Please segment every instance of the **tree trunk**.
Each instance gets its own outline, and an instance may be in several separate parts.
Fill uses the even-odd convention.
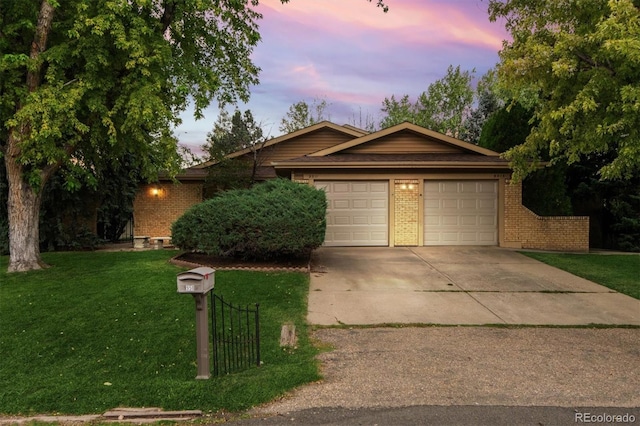
[[[43,189],[46,182],[59,165],[55,164],[48,165],[41,173],[41,180],[38,188],[33,188],[25,179],[23,167],[19,160],[21,154],[20,139],[28,137],[30,128],[27,122],[16,128],[10,128],[5,155],[5,161],[9,190],[8,199],[9,243],[10,257],[8,271],[13,272],[40,269],[48,266],[41,261],[39,246],[39,215]],[[42,0],[34,36],[30,51],[30,57],[36,64],[41,53],[45,51],[53,20],[54,9],[48,0]],[[30,94],[39,88],[41,81],[41,71],[42,63],[28,69],[26,76],[26,86]]]
[[[22,166],[16,162],[14,157],[6,154],[5,161],[9,191],[8,196],[9,242],[10,257],[8,271],[13,272],[41,269],[48,266],[41,261],[39,247],[39,216],[42,191],[35,190],[24,180]]]

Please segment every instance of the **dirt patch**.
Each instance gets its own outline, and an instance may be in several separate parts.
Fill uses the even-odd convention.
[[[272,271],[276,270],[281,271],[290,271],[309,272],[310,257],[296,258],[279,258],[259,261],[220,257],[207,255],[202,253],[184,253],[172,258],[172,262],[179,265],[188,267],[197,266],[208,266],[217,270],[243,270]]]

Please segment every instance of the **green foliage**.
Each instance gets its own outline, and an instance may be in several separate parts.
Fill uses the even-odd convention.
[[[484,125],[490,117],[504,105],[497,92],[496,86],[497,82],[497,76],[494,70],[489,70],[479,81],[475,92],[475,96],[477,103],[477,107],[473,108],[469,116],[465,118],[459,138],[459,139],[478,145]]]
[[[328,105],[325,100],[314,99],[311,105],[307,104],[304,100],[291,105],[285,117],[282,118],[279,130],[286,134],[305,128],[322,121],[326,120],[330,120],[330,116],[324,116]]]
[[[606,155],[610,159],[597,171],[603,179],[630,178],[638,170],[640,163],[640,82],[638,75],[640,64],[640,9],[636,0],[621,0],[552,1],[522,0],[509,1],[489,0],[489,8],[491,20],[504,20],[512,39],[500,53],[501,62],[498,67],[500,85],[511,97],[527,107],[533,107],[536,124],[524,143],[509,150],[506,156],[513,163],[516,179],[522,178],[535,169],[537,161],[546,155],[573,165],[587,155]]]
[[[603,165],[612,160],[606,156],[593,156],[586,157],[579,163],[571,165],[567,170],[567,176],[569,188],[575,213],[579,215],[585,215],[590,217],[590,246],[627,251],[640,251],[640,177],[640,173],[636,174],[629,179],[616,179],[602,180],[598,174]]]
[[[48,181],[43,190],[43,198],[40,213],[40,248],[45,251],[95,249],[102,241],[95,235],[95,214],[100,198],[97,192],[93,189],[85,187],[70,191],[66,187],[66,179],[58,173]]]
[[[314,357],[317,353],[307,334],[306,313],[308,275],[299,273],[264,273],[237,271],[216,271],[216,292],[234,304],[260,303],[261,353],[263,365],[240,373],[196,381],[196,350],[193,297],[176,293],[176,275],[181,269],[167,262],[176,252],[161,250],[141,252],[44,253],[43,257],[52,267],[46,270],[15,274],[6,274],[7,257],[0,257],[0,357],[0,414],[99,414],[115,407],[161,407],[167,410],[199,409],[207,412],[244,410],[276,398],[297,386],[319,379],[317,364]],[[279,345],[280,327],[287,322],[295,324],[299,339],[296,350],[284,351]]]
[[[523,204],[537,214],[543,216],[566,215],[572,214],[571,200],[567,194],[566,173],[566,164],[558,163],[530,173],[523,181]],[[486,122],[482,130],[479,141],[480,146],[502,153],[519,144],[524,143],[530,131],[532,125],[530,121],[533,114],[518,104],[504,107],[493,113]]]
[[[172,225],[172,242],[183,250],[192,250],[219,256],[250,258],[270,258],[282,256],[300,256],[307,255],[324,242],[326,223],[326,197],[324,192],[309,186],[282,179],[277,179],[258,184],[250,189],[229,191],[193,207]]]
[[[206,143],[203,147],[209,154],[208,160],[220,161],[229,154],[259,144],[263,139],[263,131],[259,124],[255,122],[253,115],[249,109],[242,113],[237,108],[231,117],[227,110],[222,110],[216,122],[212,131],[208,133]]]
[[[450,65],[447,70],[445,77],[436,81],[428,86],[427,91],[419,95],[415,104],[411,103],[408,95],[404,95],[399,101],[393,95],[390,99],[384,98],[382,111],[387,115],[381,120],[380,127],[385,128],[407,121],[441,133],[457,137],[463,132],[463,123],[470,113],[473,101],[474,93],[471,83],[475,70],[470,71],[461,71],[460,66],[454,67]]]
[[[529,134],[532,126],[529,122],[532,117],[532,112],[527,110],[519,104],[516,104],[511,106],[502,108],[495,112],[488,118],[483,127],[479,138],[478,145],[500,153],[504,153],[514,146],[524,142]]]
[[[206,194],[214,194],[219,191],[231,189],[247,188],[254,183],[256,170],[260,163],[260,149],[266,141],[263,135],[263,131],[260,125],[256,123],[250,110],[247,110],[243,113],[236,109],[232,117],[226,110],[222,111],[217,120],[212,131],[207,135],[207,142],[203,147],[209,154],[208,160],[216,163],[209,169],[205,190]],[[227,158],[228,155],[247,148],[251,151],[242,158]]]

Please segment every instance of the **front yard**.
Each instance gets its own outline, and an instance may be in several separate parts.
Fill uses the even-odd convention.
[[[6,274],[7,257],[0,258],[0,414],[100,413],[115,407],[161,407],[167,410],[200,409],[204,411],[241,410],[270,400],[301,384],[319,379],[315,349],[307,337],[305,320],[308,275],[298,273],[216,272],[215,291],[234,303],[249,304],[260,302],[263,366],[228,376],[196,381],[195,307],[191,296],[176,293],[176,274],[183,270],[167,262],[175,251],[148,251],[142,252],[49,253],[42,256],[53,268],[21,274]],[[298,347],[294,350],[284,350],[279,346],[280,326],[287,321],[296,324],[299,335]]]
[[[521,252],[530,257],[594,282],[640,300],[640,255],[634,254],[623,254],[619,255],[609,254],[577,254],[555,253]]]

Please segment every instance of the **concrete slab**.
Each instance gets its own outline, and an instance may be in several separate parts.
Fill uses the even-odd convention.
[[[490,324],[505,323],[500,318],[480,304],[465,292],[419,292],[373,291],[352,292],[344,291],[319,291],[311,292],[309,296],[309,306],[308,321],[313,324],[320,325],[334,325],[338,324],[357,325],[390,324],[394,323],[407,324]]]
[[[506,292],[494,293],[485,293],[478,292],[469,294],[476,300],[508,324],[553,325],[580,325],[599,324],[622,325],[640,325],[640,301],[619,293],[510,293]]]
[[[587,325],[591,324],[640,325],[640,301],[542,263],[511,250],[492,247],[469,247],[355,248],[322,247],[313,255],[309,300],[308,322],[319,325],[356,324],[382,324],[386,323],[476,324]]]
[[[312,258],[312,277],[310,291],[320,288],[335,291],[407,290],[451,290],[450,280],[427,263],[422,261],[412,251],[401,249],[395,250],[384,247],[323,247],[315,252]]]

